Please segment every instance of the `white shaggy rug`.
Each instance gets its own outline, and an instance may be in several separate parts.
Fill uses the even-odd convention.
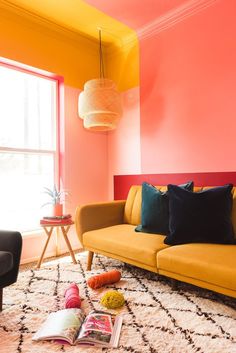
[[[34,269],[20,272],[17,283],[4,289],[4,301],[3,310],[0,314],[0,353],[50,353],[55,352],[78,353],[111,352],[150,353],[232,353],[236,352],[236,301],[232,299],[184,284],[180,284],[178,291],[173,291],[168,280],[155,274],[100,256],[95,257],[92,272],[86,272],[86,253],[81,253],[76,256],[78,261],[77,265],[72,264],[69,257],[46,263],[38,270]],[[100,297],[110,288],[116,288],[124,294],[126,301],[125,306],[119,311],[124,318],[118,350],[65,345],[52,342],[33,342],[32,337],[50,312],[64,308],[64,291],[71,282],[77,282],[82,299],[82,307],[86,314],[93,309],[101,309],[99,302]],[[122,273],[122,280],[115,285],[95,291],[86,286],[86,279],[93,275],[113,268],[118,268]]]

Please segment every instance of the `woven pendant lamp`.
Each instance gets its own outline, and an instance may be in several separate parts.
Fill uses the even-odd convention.
[[[86,82],[84,86],[84,91],[80,93],[79,98],[78,105],[79,115],[84,121],[84,128],[95,131],[107,131],[115,129],[122,115],[122,111],[121,98],[120,93],[117,91],[115,83],[112,80],[104,78],[104,68],[102,51],[101,34],[101,29],[99,29],[99,44],[100,66],[100,78],[91,80]]]

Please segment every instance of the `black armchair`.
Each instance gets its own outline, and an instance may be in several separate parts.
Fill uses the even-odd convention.
[[[22,247],[22,237],[20,233],[16,231],[6,231],[0,230],[0,311],[2,311],[3,288],[15,282],[16,282],[18,274]]]

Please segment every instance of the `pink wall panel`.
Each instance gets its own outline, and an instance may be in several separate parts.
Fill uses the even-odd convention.
[[[74,213],[76,206],[79,204],[90,202],[107,200],[108,196],[108,187],[107,189],[108,179],[107,170],[108,170],[107,147],[107,133],[96,133],[83,129],[83,121],[78,116],[78,100],[79,90],[77,89],[65,86],[65,144],[64,153],[61,157],[62,159],[63,181],[64,187],[70,191],[71,195],[67,204],[67,211],[73,213]]]
[[[140,39],[140,82],[141,163],[142,173],[196,172],[209,171],[230,171],[236,169],[235,151],[236,107],[235,103],[236,85],[236,23],[235,19],[236,1],[225,1],[221,0],[200,12],[176,24],[170,28],[146,39]]]
[[[117,129],[108,133],[108,165],[109,197],[113,199],[113,175],[118,174],[128,174],[139,173],[141,172],[140,161],[140,122],[139,99],[140,101],[139,92],[139,87],[136,87],[127,91],[122,94],[123,106],[123,115],[120,121]]]

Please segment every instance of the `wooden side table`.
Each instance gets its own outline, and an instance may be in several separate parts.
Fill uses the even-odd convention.
[[[44,256],[46,250],[50,239],[53,232],[54,228],[56,228],[57,233],[56,254],[57,257],[58,253],[58,245],[59,229],[60,231],[60,228],[64,238],[71,256],[73,263],[76,264],[77,262],[74,255],[71,245],[68,238],[68,233],[70,228],[74,223],[74,221],[72,221],[68,224],[69,223],[64,223],[62,222],[58,224],[53,223],[45,224],[41,224],[41,226],[44,230],[47,236],[47,239],[44,246],[43,250],[36,266],[36,268],[40,268],[41,264],[43,260]]]

